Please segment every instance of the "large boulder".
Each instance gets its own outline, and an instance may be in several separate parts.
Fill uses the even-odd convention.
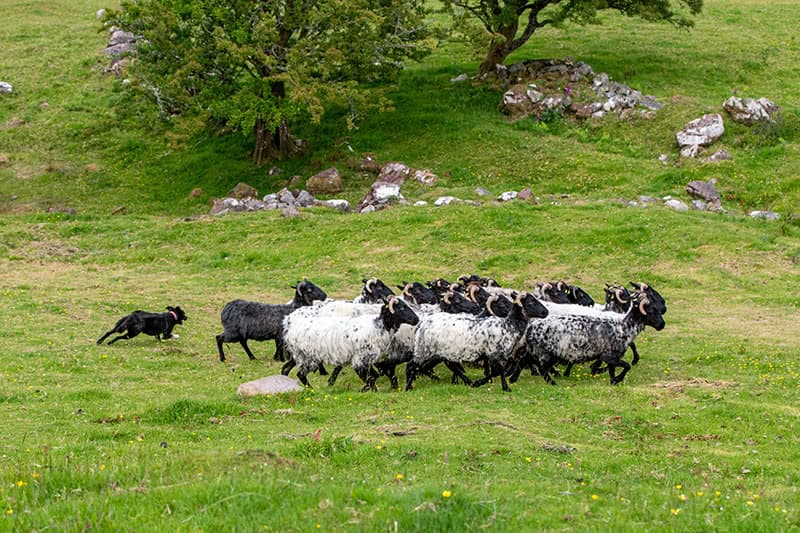
[[[229,191],[228,196],[229,197],[238,199],[242,199],[250,197],[254,198],[259,196],[258,192],[255,188],[250,185],[243,182],[239,182],[234,188]]]
[[[734,121],[740,123],[750,126],[760,122],[774,122],[778,114],[780,114],[781,108],[771,101],[765,98],[760,98],[756,100],[749,98],[739,98],[735,96],[731,96],[723,104],[724,109],[728,112]]]
[[[300,391],[304,388],[295,380],[287,376],[279,375],[266,377],[253,381],[242,383],[238,388],[237,393],[240,398],[264,395],[270,395]]]
[[[721,202],[720,197],[714,186],[715,180],[713,179],[709,181],[703,181],[697,180],[689,182],[686,187],[686,192],[692,197],[704,201],[706,204],[707,208],[716,211],[721,210]]]
[[[693,120],[686,124],[682,130],[676,133],[676,138],[678,145],[682,148],[689,146],[708,146],[720,138],[724,132],[724,126],[722,117],[718,114],[707,114],[700,118]]]
[[[314,195],[320,195],[335,194],[341,192],[344,188],[342,179],[338,171],[335,167],[331,167],[309,178],[306,182],[306,190]]]
[[[411,170],[408,166],[401,162],[387,162],[381,167],[377,182],[391,183],[399,185],[402,185],[406,179],[410,176]]]

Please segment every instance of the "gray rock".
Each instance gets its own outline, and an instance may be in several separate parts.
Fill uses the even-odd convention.
[[[720,138],[724,132],[724,124],[721,115],[717,114],[707,114],[702,117],[691,121],[685,125],[683,129],[676,134],[676,138],[677,142],[680,147],[692,146],[697,145],[702,146],[706,146],[711,144]]]
[[[443,196],[436,199],[434,205],[438,207],[440,206],[449,205],[455,203],[459,203],[463,202],[458,198],[453,196]]]
[[[689,145],[681,148],[680,153],[681,158],[695,158],[701,153],[701,149],[700,145]]]
[[[287,188],[283,188],[276,194],[278,202],[287,206],[294,206],[296,202],[294,195]]]
[[[696,199],[691,201],[691,207],[693,210],[697,210],[704,211],[708,209],[707,204],[707,203],[701,200]]]
[[[129,43],[132,43],[136,41],[136,37],[133,33],[124,31],[119,29],[114,29],[111,33],[108,44],[108,46],[112,46]]]
[[[665,206],[678,211],[688,211],[689,209],[688,205],[682,201],[675,199],[669,199],[664,202]]]
[[[716,180],[713,179],[707,182],[698,180],[689,182],[686,187],[686,190],[689,195],[694,198],[699,199],[706,203],[708,208],[714,210],[721,210],[721,202],[720,197],[714,185]]]
[[[374,205],[368,205],[358,211],[359,213],[364,214],[371,213],[376,211],[376,209]]]
[[[518,194],[516,191],[507,191],[500,194],[497,199],[502,202],[512,201],[513,200],[517,198]]]
[[[723,103],[723,107],[730,115],[735,122],[741,123],[749,126],[761,122],[774,122],[776,118],[781,112],[781,108],[771,101],[765,98],[760,98],[756,100],[749,98],[740,98],[732,96]]]
[[[599,119],[604,117],[606,113],[602,110],[598,111],[595,111],[592,115],[591,114],[592,118]]]
[[[420,200],[420,201],[415,202],[413,205],[417,207],[423,206],[427,206],[428,204],[428,202]]]
[[[287,205],[281,209],[281,215],[286,218],[294,218],[300,216],[299,210],[293,205]]]
[[[474,192],[478,195],[481,196],[491,196],[492,194],[491,192],[486,189],[482,187],[477,187]]]
[[[397,184],[402,185],[407,178],[411,175],[411,170],[408,166],[401,162],[386,162],[381,168],[377,181]]]
[[[725,150],[723,149],[717,151],[710,156],[703,159],[702,161],[705,163],[717,163],[728,160],[732,159],[731,155]]]
[[[314,195],[327,194],[335,194],[343,191],[343,181],[338,171],[335,167],[331,167],[309,178],[306,182],[306,190]]]
[[[304,190],[301,190],[295,199],[296,204],[301,207],[309,207],[316,204],[316,200],[313,195],[308,192]]]
[[[267,207],[266,203],[262,201],[255,198],[248,197],[240,201],[240,210],[247,211],[257,211],[266,209]]]
[[[322,205],[336,209],[342,212],[349,212],[351,207],[350,208],[350,204],[347,200],[341,199],[332,199],[319,203]]]
[[[105,16],[106,12],[106,10],[104,9],[100,9],[96,11],[95,16],[96,20],[99,20]]]
[[[372,153],[364,153],[360,161],[357,161],[357,167],[359,170],[377,174],[380,172],[381,166],[378,162],[376,154]]]
[[[658,158],[658,159],[662,164],[667,165],[669,164],[669,155],[667,154],[661,154]]]
[[[431,186],[438,180],[438,176],[429,169],[420,169],[414,171],[413,176],[416,181],[422,185],[427,186]]]
[[[10,83],[2,81],[0,81],[0,94],[12,94],[13,92],[13,87]]]
[[[462,73],[457,76],[449,80],[454,83],[459,82],[468,81],[469,77],[466,73]]]
[[[405,201],[400,191],[400,185],[396,183],[377,181],[372,185],[370,190],[360,201],[356,211],[362,214],[367,207],[372,207],[371,211],[383,209],[393,200]]]
[[[502,107],[503,111],[512,117],[520,117],[530,114],[534,108],[533,103],[527,94],[527,89],[523,86],[514,86],[504,93],[502,101]]]
[[[64,206],[59,206],[55,207],[50,207],[45,211],[48,213],[57,213],[71,215],[77,215],[76,210],[70,207]]]
[[[278,195],[275,193],[272,193],[265,195],[262,200],[266,203],[277,203],[278,201]]]
[[[530,200],[533,196],[532,191],[530,188],[526,188],[518,192],[517,198],[521,200]]]
[[[779,220],[781,217],[779,213],[771,211],[766,211],[757,210],[749,212],[750,217],[763,219],[773,221]]]
[[[246,183],[240,182],[232,189],[228,193],[228,197],[240,199],[251,197],[258,197],[259,195],[258,191],[253,187]]]
[[[271,376],[240,384],[237,390],[237,395],[242,398],[263,395],[271,395],[291,392],[302,391],[303,387],[295,380],[287,376],[279,375]]]
[[[637,198],[639,202],[644,204],[653,203],[658,201],[659,200],[651,196],[643,195],[639,195],[638,198]]]

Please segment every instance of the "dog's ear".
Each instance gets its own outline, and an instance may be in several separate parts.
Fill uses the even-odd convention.
[[[165,308],[169,311],[173,311],[176,309],[170,306],[168,306]]]

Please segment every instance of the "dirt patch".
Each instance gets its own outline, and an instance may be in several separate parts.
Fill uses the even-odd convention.
[[[425,429],[418,426],[385,425],[383,426],[377,426],[375,430],[385,435],[398,437],[414,435],[421,429]]]
[[[658,382],[651,385],[653,387],[679,392],[683,392],[687,388],[697,388],[712,389],[717,390],[737,386],[738,384],[734,382],[722,381],[711,381],[704,378],[692,378],[687,380],[664,382]]]

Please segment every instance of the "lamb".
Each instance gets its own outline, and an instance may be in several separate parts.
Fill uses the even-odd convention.
[[[284,356],[282,337],[282,331],[283,319],[293,311],[303,306],[311,306],[315,300],[325,300],[328,296],[323,290],[310,281],[305,279],[291,287],[295,289],[294,299],[289,304],[265,304],[257,302],[241,300],[235,300],[227,303],[221,314],[221,319],[224,331],[216,337],[220,361],[225,362],[225,356],[222,343],[239,342],[251,360],[256,360],[247,344],[248,340],[264,341],[274,339],[276,344],[275,360],[283,360]]]
[[[598,360],[602,360],[608,365],[611,384],[621,383],[631,366],[621,358],[627,347],[642,330],[648,325],[659,331],[665,327],[660,304],[650,300],[645,292],[637,291],[634,296],[631,307],[625,315],[610,313],[606,316],[578,315],[550,315],[546,319],[530,322],[525,332],[525,341],[527,349],[537,362],[541,373],[546,382],[555,384],[550,375],[553,365],[558,362],[569,363],[581,363]],[[622,373],[615,375],[617,367],[622,367]]]
[[[297,376],[303,385],[310,387],[306,376],[325,362],[339,366],[347,364],[351,365],[364,383],[364,390],[374,390],[376,375],[370,371],[372,367],[388,351],[393,335],[401,324],[417,325],[419,319],[412,309],[399,298],[393,297],[381,306],[379,315],[366,314],[354,317],[333,316],[329,317],[315,317],[311,320],[302,313],[292,313],[285,318],[283,335],[286,352],[298,366]]]
[[[491,370],[490,376],[476,382],[477,386],[486,383],[493,375],[500,375],[504,391],[510,390],[506,382],[506,371],[515,346],[522,336],[529,319],[547,317],[548,311],[530,293],[517,294],[512,311],[507,318],[492,317],[482,318],[465,314],[450,315],[446,314],[436,314],[423,318],[415,333],[414,358],[407,364],[406,381],[406,390],[411,390],[418,370],[431,361],[441,359],[466,383],[472,383],[465,373],[452,363],[473,363],[484,359],[488,360]]]

